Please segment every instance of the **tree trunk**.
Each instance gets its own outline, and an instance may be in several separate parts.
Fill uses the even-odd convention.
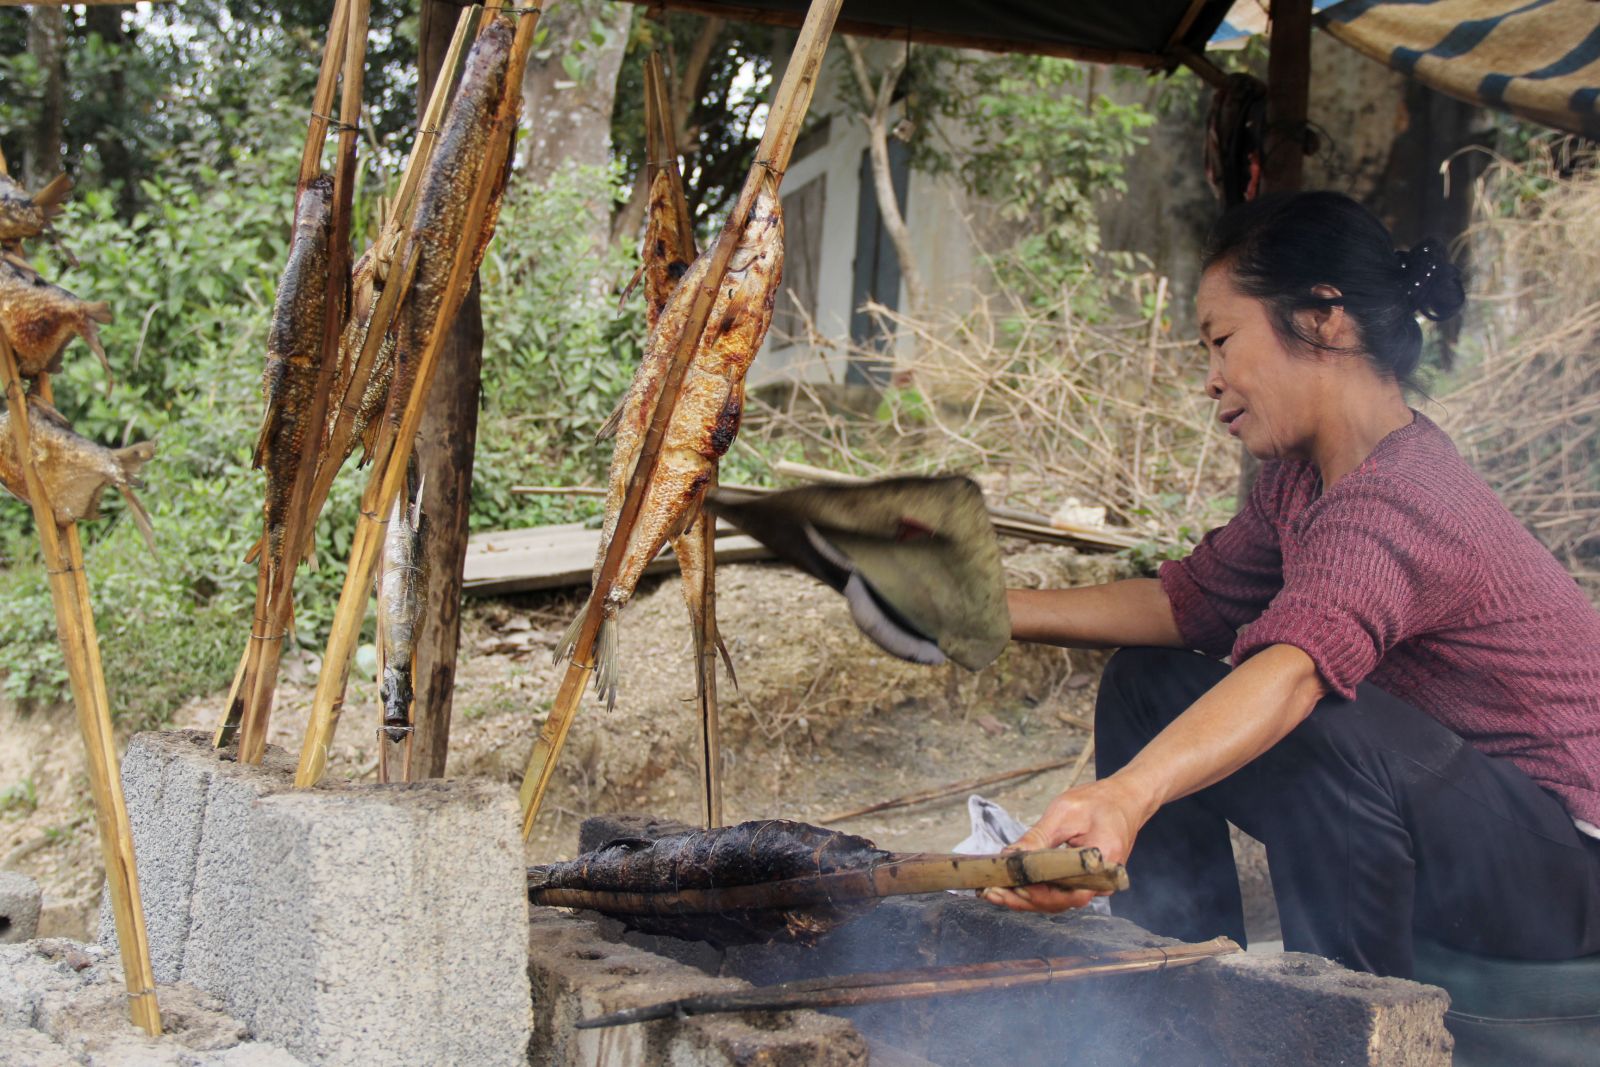
[[[62,171],[61,157],[65,104],[65,81],[64,58],[65,28],[64,7],[36,5],[29,9],[27,37],[28,51],[44,74],[43,91],[38,121],[30,132],[24,155],[24,183],[30,190],[40,188]]]
[[[102,129],[97,146],[102,162],[102,176],[107,181],[118,185],[118,213],[125,219],[131,219],[138,205],[133,159],[124,130],[114,127]],[[126,81],[123,57],[128,38],[123,25],[124,9],[120,6],[91,6],[85,9],[86,28],[98,37],[118,56],[110,77],[109,91],[113,100],[122,100],[126,91]]]
[[[419,428],[416,450],[425,485],[424,507],[429,517],[430,534],[423,549],[428,577],[424,594],[425,616],[417,642],[412,778],[439,777],[445,774],[460,632],[461,585],[468,530],[472,474],[479,404],[483,332],[478,285],[474,280],[439,355],[438,369]],[[420,28],[418,110],[424,109],[453,33],[460,7],[440,0],[423,0]]]
[[[894,92],[904,68],[903,53],[882,75],[875,85],[868,71],[862,45],[852,37],[841,37],[851,62],[857,84],[868,110],[860,116],[868,132],[870,157],[875,193],[884,229],[893,244],[900,267],[907,300],[906,312],[909,317],[917,317],[927,309],[927,293],[915,255],[908,228],[895,193],[888,149],[888,120]]]
[[[546,35],[540,49],[529,60],[523,83],[524,114],[539,116],[521,150],[522,180],[541,187],[564,165],[604,166],[610,157],[610,128],[618,72],[621,66],[634,9],[633,4],[576,0],[552,7],[541,19],[541,32]],[[599,232],[607,234],[610,222],[609,206],[598,205],[606,229]],[[598,45],[589,38],[597,22],[605,40]],[[568,69],[568,57],[577,59],[577,78]]]

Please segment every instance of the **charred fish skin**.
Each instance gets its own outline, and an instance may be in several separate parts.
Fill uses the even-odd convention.
[[[128,501],[130,513],[153,552],[153,536],[148,515],[132,491],[144,487],[139,474],[155,454],[155,444],[146,441],[115,450],[78,435],[55,409],[34,397],[27,402],[31,456],[58,525],[99,517],[99,500],[106,487],[116,488]],[[30,502],[26,480],[10,425],[11,412],[0,412],[0,485],[21,501]]]
[[[82,300],[66,289],[51,283],[27,266],[10,258],[0,259],[0,323],[17,357],[20,373],[27,378],[60,371],[64,349],[75,337],[82,337],[109,372],[109,365],[98,331],[98,324],[109,323],[113,318],[108,302]]]
[[[352,273],[352,294],[351,313],[340,342],[338,383],[334,395],[343,398],[341,407],[349,407],[354,399],[352,433],[343,455],[328,458],[342,465],[360,441],[365,447],[364,463],[369,459],[375,443],[375,432],[387,400],[393,373],[396,338],[393,323],[383,338],[364,382],[353,382],[352,378],[370,329],[371,319],[384,283],[378,281],[374,251],[369,249],[358,261]],[[338,407],[329,410],[325,439],[331,440],[335,426],[342,413]],[[360,395],[353,398],[347,395],[354,386],[360,386]]]
[[[426,534],[426,518],[421,514],[420,491],[415,508],[408,508],[403,500],[397,498],[386,536],[378,585],[378,623],[380,640],[384,653],[384,667],[380,693],[385,711],[384,726],[390,741],[400,742],[411,725],[413,700],[412,668],[417,635],[421,627],[423,590],[426,582],[425,559],[421,548]]]
[[[303,449],[319,445],[322,428],[307,425],[319,376],[324,322],[327,311],[327,281],[331,220],[332,178],[325,175],[312,179],[300,194],[292,246],[274,303],[263,382],[265,413],[252,464],[267,473],[267,489],[264,513],[266,536],[262,565],[270,576],[283,563],[285,529],[293,485]]]
[[[644,271],[644,285],[647,329],[653,333],[672,295],[696,258],[692,234],[681,233],[677,223],[672,175],[665,166],[657,174],[651,186],[647,207],[647,224],[641,254]]]
[[[30,195],[11,176],[0,173],[0,242],[10,243],[38,237],[46,233],[55,217],[60,214],[72,187],[71,181],[62,175],[51,181],[39,193]]]
[[[498,109],[504,92],[514,27],[509,19],[498,17],[473,40],[459,85],[444,122],[440,138],[417,195],[413,240],[418,256],[415,279],[398,317],[397,337],[387,419],[398,424],[415,381],[417,363],[428,346],[448,284],[454,253],[466,222],[475,183],[484,166],[494,136]],[[484,222],[474,246],[474,270],[483,255],[497,219],[499,196],[505,184],[504,174],[497,174]]]

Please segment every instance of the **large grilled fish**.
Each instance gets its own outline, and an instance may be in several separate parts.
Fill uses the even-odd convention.
[[[72,182],[65,174],[59,175],[38,192],[30,196],[13,178],[0,171],[0,242],[9,243],[37,237],[45,233],[56,216],[60,214],[72,188]]]
[[[108,303],[83,301],[66,289],[48,282],[23,262],[4,256],[0,261],[0,323],[18,359],[20,374],[31,379],[41,373],[58,373],[61,367],[63,351],[74,337],[82,337],[110,375],[110,366],[98,333],[98,324],[112,322],[112,314]]]
[[[266,409],[252,464],[268,477],[264,517],[266,552],[261,564],[269,582],[284,561],[286,526],[292,490],[304,449],[320,446],[322,428],[308,425],[319,375],[327,300],[328,269],[333,179],[325,175],[312,179],[300,194],[290,255],[279,285],[271,321],[263,386]]]
[[[706,330],[682,384],[655,469],[620,566],[606,598],[596,661],[596,689],[611,703],[616,692],[615,618],[632,594],[640,576],[665,543],[686,531],[698,514],[705,489],[738,430],[743,410],[745,373],[766,336],[781,275],[783,223],[774,183],[768,178],[757,197],[711,309]],[[653,412],[662,379],[698,288],[703,283],[711,258],[702,256],[685,276],[664,309],[633,382],[617,426],[605,520],[595,570],[597,582]],[[558,658],[571,653],[581,621],[581,614],[558,651]]]
[[[418,190],[413,239],[418,253],[416,273],[406,301],[397,314],[397,339],[386,416],[394,424],[400,421],[416,377],[418,363],[429,344],[446,288],[478,175],[483,171],[494,135],[498,110],[503,97],[514,27],[510,20],[499,16],[476,37],[467,58],[461,80],[446,117],[437,146]],[[471,269],[475,272],[493,232],[508,170],[497,172],[482,225],[475,241]]]
[[[155,552],[153,532],[148,515],[132,491],[143,486],[138,473],[156,454],[153,442],[141,442],[122,449],[110,449],[74,433],[66,419],[51,406],[35,398],[29,400],[30,451],[58,525],[99,516],[98,503],[105,488],[112,485],[125,497],[132,518],[151,550]],[[25,475],[20,464],[10,421],[10,411],[0,412],[0,484],[18,498],[29,502]]]
[[[416,639],[422,625],[424,589],[427,581],[423,545],[426,534],[426,520],[422,513],[422,486],[418,487],[414,503],[408,507],[406,501],[397,496],[386,535],[378,579],[378,636],[383,655],[383,674],[380,693],[384,708],[384,726],[390,742],[402,742],[412,723],[413,669]]]

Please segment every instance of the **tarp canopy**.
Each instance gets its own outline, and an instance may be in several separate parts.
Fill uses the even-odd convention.
[[[1600,4],[1592,0],[1533,0],[1515,4],[1488,0],[1345,0],[1320,14],[1321,25],[1336,38],[1380,62],[1439,91],[1481,106],[1502,110],[1560,130],[1589,137],[1600,137]]]
[[[840,32],[915,42],[1007,52],[1026,52],[1151,68],[1176,66],[1175,49],[1186,48],[1200,54],[1223,20],[1234,0],[964,0],[958,3],[923,0],[845,0],[836,26]],[[799,26],[809,5],[805,0],[634,0],[651,8],[722,16],[731,20]]]

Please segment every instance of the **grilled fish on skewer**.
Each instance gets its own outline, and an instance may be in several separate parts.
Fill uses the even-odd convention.
[[[695,519],[717,462],[733,442],[742,416],[745,375],[766,334],[781,273],[783,226],[774,184],[769,177],[757,197],[711,309],[708,324],[683,381],[656,467],[614,581],[606,597],[596,660],[596,685],[610,704],[615,696],[615,617],[631,596],[644,569],[666,542],[685,532]],[[630,390],[617,427],[605,521],[595,571],[597,581],[653,413],[654,402],[678,335],[682,332],[696,289],[702,282],[711,260],[703,256],[687,273],[664,310]],[[570,654],[580,623],[575,622],[558,652],[558,658]]]
[[[311,179],[300,195],[290,256],[278,288],[271,322],[263,387],[266,409],[252,465],[267,472],[267,487],[264,517],[266,553],[261,565],[269,583],[284,560],[286,525],[294,483],[303,449],[319,447],[323,428],[306,425],[319,375],[326,300],[333,180],[328,175]]]
[[[415,379],[418,360],[426,349],[443,300],[454,257],[478,175],[484,167],[493,138],[496,114],[501,102],[514,29],[510,20],[498,17],[474,41],[432,159],[418,189],[413,239],[419,255],[411,291],[397,318],[397,341],[386,418],[395,425],[400,422]],[[506,174],[502,170],[490,197],[471,266],[475,270],[493,233]]]
[[[61,354],[74,337],[83,337],[110,377],[110,366],[98,332],[98,324],[112,322],[112,314],[108,303],[83,301],[66,289],[46,281],[35,271],[17,259],[5,256],[0,262],[0,323],[12,345],[18,359],[20,374],[31,378],[43,373],[57,373],[61,368]]]
[[[38,192],[30,196],[14,179],[0,172],[0,242],[10,243],[40,236],[48,231],[51,223],[60,212],[72,189],[72,182],[65,174],[59,175]]]
[[[426,520],[422,513],[422,488],[419,484],[413,503],[397,497],[387,531],[378,579],[378,636],[382,651],[383,673],[380,692],[384,708],[384,728],[390,742],[401,742],[411,727],[413,698],[413,666],[416,637],[421,628],[423,591],[426,583],[425,557],[422,551]]]
[[[97,518],[99,498],[107,486],[115,487],[127,501],[130,514],[153,554],[156,547],[148,514],[132,491],[143,486],[138,473],[155,455],[155,444],[145,441],[120,449],[111,449],[78,435],[54,408],[35,398],[28,401],[28,419],[32,457],[58,524]],[[19,499],[29,501],[25,476],[20,463],[7,412],[0,412],[0,484]]]

